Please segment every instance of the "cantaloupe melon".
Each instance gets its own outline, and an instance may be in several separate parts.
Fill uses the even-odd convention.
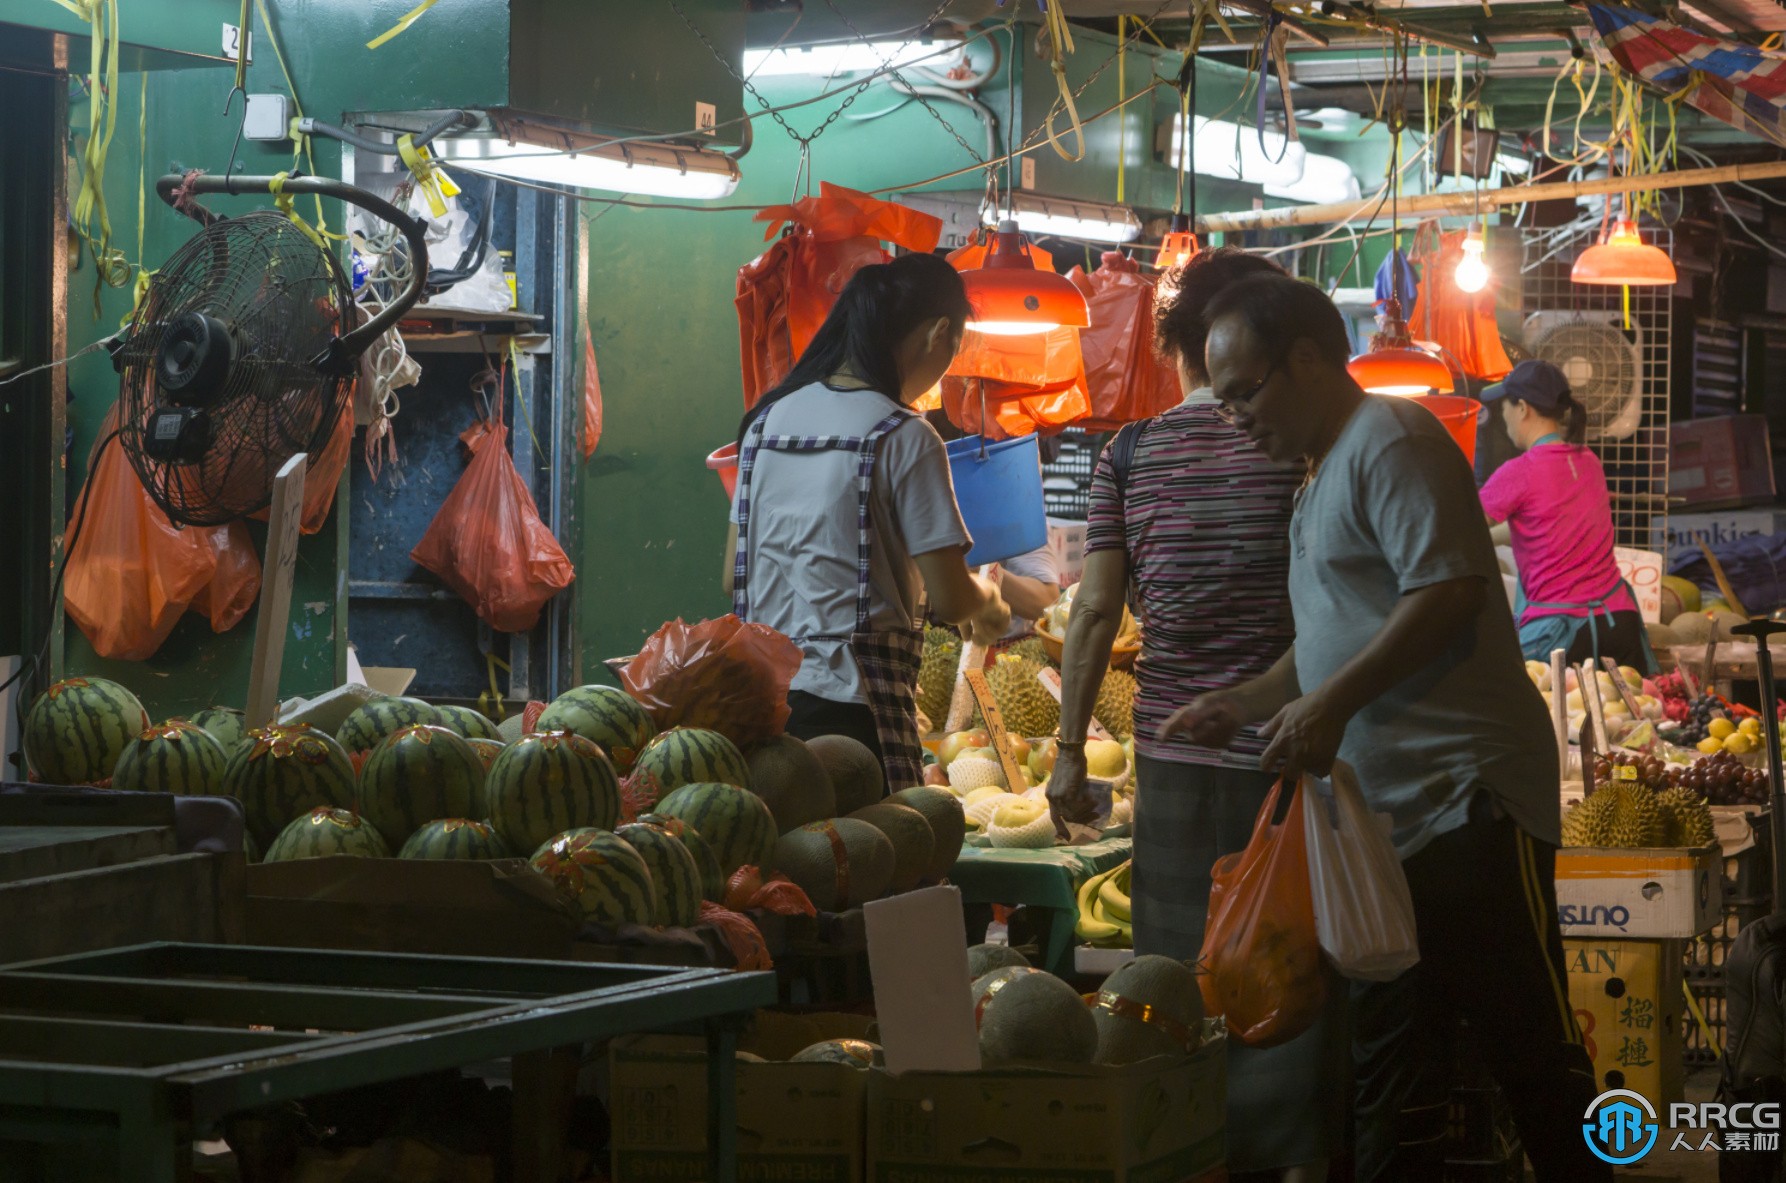
[[[1706,644],[1716,636],[1717,629],[1710,617],[1699,613],[1684,612],[1669,623],[1670,627],[1684,644],[1695,645]]]
[[[775,867],[803,890],[820,911],[841,912],[884,895],[894,878],[896,851],[886,834],[865,820],[842,818],[811,823],[781,836],[775,847],[773,859]]]
[[[1007,945],[990,943],[971,946],[966,953],[970,980],[978,979],[996,970],[1006,968],[1027,968],[1031,965],[1024,955]]]
[[[1712,622],[1716,631],[1717,638],[1721,641],[1730,641],[1735,639],[1734,628],[1749,624],[1748,618],[1731,611],[1718,611],[1713,616]]]
[[[908,806],[883,802],[860,809],[848,816],[869,823],[886,834],[894,847],[895,865],[891,887],[894,892],[908,891],[917,886],[932,861],[934,846],[933,833],[923,814]]]
[[[975,984],[976,1010],[982,1059],[988,1065],[1020,1060],[1083,1064],[1092,1062],[1098,1046],[1098,1028],[1080,995],[1064,981],[1041,970],[1006,969],[995,972]]]
[[[788,832],[806,824],[838,815],[836,797],[825,766],[803,741],[789,735],[783,735],[757,746],[747,756],[752,791],[764,800],[775,819],[778,834]]]
[[[887,803],[907,806],[918,811],[931,827],[933,842],[932,857],[922,876],[923,881],[936,882],[948,877],[959,855],[966,828],[964,809],[961,800],[946,790],[933,787],[915,787],[892,794]]]
[[[881,1047],[868,1041],[855,1039],[838,1039],[824,1041],[808,1046],[792,1057],[791,1062],[806,1063],[835,1063],[866,1070],[883,1062]]]
[[[1098,1037],[1096,1063],[1120,1066],[1163,1055],[1183,1055],[1195,1050],[1200,1042],[1203,1011],[1201,993],[1195,974],[1181,962],[1159,955],[1141,955],[1112,973],[1099,992],[1091,1010]]]
[[[865,745],[851,737],[831,735],[817,737],[806,742],[808,747],[825,768],[834,791],[838,814],[846,816],[858,809],[882,800],[886,791],[884,770],[872,751]]]
[[[1695,613],[1701,610],[1702,597],[1699,588],[1690,581],[1678,576],[1666,575],[1662,577],[1659,617],[1662,623],[1668,623],[1682,613]]]

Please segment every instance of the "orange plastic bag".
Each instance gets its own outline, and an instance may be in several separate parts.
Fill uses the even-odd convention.
[[[743,751],[782,734],[789,718],[788,689],[803,660],[800,648],[785,636],[763,625],[743,622],[733,613],[691,626],[680,619],[664,624],[620,673],[623,688],[649,712],[660,731],[679,725],[714,730],[726,736]]]
[[[1131,421],[1152,417],[1179,404],[1183,397],[1176,371],[1156,356],[1153,325],[1154,282],[1141,274],[1138,264],[1119,252],[1104,252],[1100,268],[1088,275],[1076,266],[1068,276],[1087,295],[1091,326],[1078,332],[1091,408],[1090,413],[1075,425],[1091,431],[1109,431]]]
[[[476,609],[477,615],[498,631],[523,632],[533,627],[545,602],[574,581],[574,566],[542,519],[508,452],[506,426],[498,419],[484,445],[475,448],[466,469],[411,554],[411,559],[431,571]]]
[[[213,578],[195,594],[189,606],[192,611],[207,616],[215,633],[224,633],[240,622],[257,601],[261,586],[261,564],[246,525],[239,520],[207,530],[215,558]]]
[[[355,427],[353,409],[355,388],[351,385],[343,392],[340,412],[336,419],[334,428],[323,448],[306,469],[300,530],[302,535],[315,535],[327,523],[341,478],[349,459]],[[252,514],[254,520],[266,522],[269,518],[270,507]]]
[[[793,204],[765,208],[755,218],[769,224],[764,238],[772,238],[788,223],[791,231],[737,273],[735,304],[738,313],[745,404],[748,408],[785,376],[813,338],[845,284],[862,267],[892,258],[879,244],[883,240],[919,253],[934,250],[942,230],[940,218],[826,182],[817,197],[809,196]]]
[[[1199,980],[1207,1013],[1224,1015],[1229,1032],[1246,1045],[1264,1048],[1284,1043],[1308,1029],[1323,1011],[1327,987],[1312,900],[1301,789],[1297,789],[1282,824],[1272,822],[1283,785],[1273,787],[1258,815],[1253,835],[1244,851],[1217,859],[1212,872],[1213,885],[1201,959],[1204,974]]]
[[[1058,390],[985,380],[945,377],[940,384],[941,406],[952,423],[965,432],[984,435],[995,441],[1036,433],[1051,435],[1084,417],[1090,410],[1090,401],[1083,385],[1076,382]]]
[[[584,403],[580,439],[581,454],[586,461],[592,457],[598,446],[603,431],[604,411],[599,377],[592,338],[586,327],[583,383]]]
[[[101,657],[122,660],[143,660],[155,654],[194,597],[212,581],[218,561],[209,530],[176,527],[145,491],[119,442],[114,440],[100,452],[82,488],[71,521],[81,523],[66,561],[63,591],[65,609]],[[100,439],[110,434],[116,418],[108,414]]]
[[[1493,279],[1478,293],[1467,293],[1458,288],[1453,277],[1462,256],[1466,231],[1441,233],[1424,225],[1415,240],[1413,262],[1420,267],[1423,278],[1408,324],[1413,337],[1437,344],[1451,355],[1468,376],[1484,380],[1500,380],[1512,370],[1496,321],[1496,285]]]

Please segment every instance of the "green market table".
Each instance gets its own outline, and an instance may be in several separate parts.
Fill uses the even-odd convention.
[[[1087,879],[1119,865],[1132,856],[1132,839],[1126,836],[1108,838],[1087,844],[1036,849],[995,848],[965,843],[950,875],[950,882],[961,890],[965,904],[1025,905],[1054,911],[1042,967],[1063,977],[1072,974],[1073,927],[1077,917],[1076,889]]]
[[[97,1139],[114,1146],[122,1183],[174,1183],[188,1178],[193,1133],[227,1115],[314,1095],[513,1056],[516,1087],[516,1180],[520,1183],[556,1183],[560,1159],[539,1097],[525,1097],[522,1082],[551,1076],[540,1061],[559,1048],[633,1032],[693,1027],[707,1035],[711,1180],[735,1179],[734,1054],[737,1030],[753,1010],[777,1001],[773,973],[200,944],[156,943],[0,967],[0,1139],[42,1143]]]

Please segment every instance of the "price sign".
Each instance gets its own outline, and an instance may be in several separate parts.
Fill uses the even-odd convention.
[[[1660,623],[1662,581],[1664,570],[1662,556],[1656,552],[1629,548],[1615,548],[1614,555],[1621,574],[1630,586],[1635,596],[1642,619],[1647,623]]]

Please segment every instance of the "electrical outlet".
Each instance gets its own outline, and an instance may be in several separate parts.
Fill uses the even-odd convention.
[[[1033,190],[1036,185],[1036,164],[1034,159],[1026,156],[1020,162],[1020,186],[1026,190]]]
[[[703,102],[695,102],[695,128],[702,133],[711,136],[716,134],[717,113],[715,104]]]
[[[225,23],[222,26],[222,55],[232,61],[236,61],[241,53],[242,30],[236,25]],[[252,63],[252,30],[247,37],[247,48],[246,60]]]
[[[258,142],[281,142],[290,139],[290,102],[287,95],[280,93],[250,94],[247,99],[247,109],[242,130],[243,138]]]

